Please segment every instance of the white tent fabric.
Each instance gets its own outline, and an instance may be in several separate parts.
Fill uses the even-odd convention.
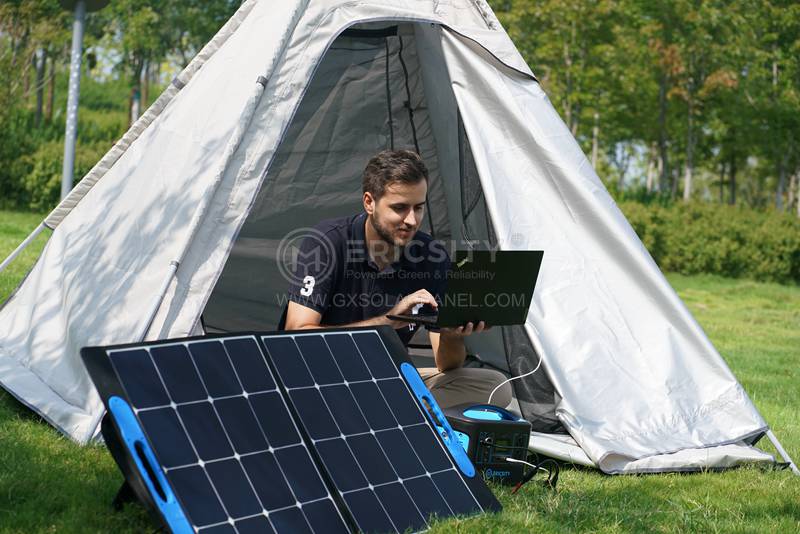
[[[768,427],[727,366],[664,278],[616,206],[484,0],[330,0],[273,2],[250,0],[138,124],[47,219],[54,232],[32,272],[0,312],[0,384],[70,437],[84,444],[97,434],[102,405],[78,357],[80,347],[183,336],[193,331],[234,249],[246,255],[249,241],[237,238],[242,228],[291,223],[280,213],[297,213],[299,218],[346,210],[341,196],[316,194],[359,189],[345,169],[363,155],[357,150],[319,161],[311,179],[297,174],[321,140],[308,137],[300,121],[313,121],[316,115],[303,113],[301,102],[317,95],[313,81],[335,39],[350,26],[401,24],[408,41],[408,69],[423,126],[415,137],[432,168],[433,222],[453,233],[462,222],[456,210],[458,147],[453,144],[461,115],[485,197],[485,210],[502,249],[545,249],[545,258],[526,330],[549,378],[562,397],[555,413],[588,458],[606,472],[634,472],[729,463],[758,456],[744,443],[763,434]],[[291,199],[294,186],[307,185],[319,201],[310,207]],[[321,103],[322,109],[348,118],[346,106],[332,98]],[[726,447],[724,463],[710,449]],[[247,308],[230,298],[224,309]],[[250,250],[259,255],[263,242],[251,241]],[[396,134],[408,142],[408,132],[400,125]],[[681,462],[658,458],[681,453]]]
[[[649,456],[633,461],[622,457],[618,463],[608,459],[604,460],[605,472],[614,474],[674,471],[695,471],[708,468],[723,469],[741,465],[743,461],[770,463],[774,462],[774,457],[745,443],[741,443],[695,449],[684,449],[674,453]],[[572,464],[596,468],[597,466],[571,436],[531,432],[528,450]]]
[[[453,88],[463,115],[491,216],[502,248],[541,249],[547,252],[526,326],[563,401],[556,411],[580,446],[604,471],[606,457],[638,458],[685,449],[735,442],[764,431],[767,426],[740,385],[667,282],[595,174],[581,150],[535,81],[514,76],[488,61],[474,44],[445,32],[443,42]]]

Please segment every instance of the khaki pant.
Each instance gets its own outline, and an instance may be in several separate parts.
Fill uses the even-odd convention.
[[[459,368],[443,372],[435,368],[417,368],[424,382],[442,409],[464,403],[487,404],[490,393],[507,378],[503,374],[495,370],[480,368]],[[505,408],[512,402],[512,388],[510,383],[505,383],[492,395],[492,404]]]

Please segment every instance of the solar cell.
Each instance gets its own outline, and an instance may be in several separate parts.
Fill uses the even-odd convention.
[[[125,443],[126,457],[115,457],[140,498],[155,506],[172,532],[368,532],[401,532],[425,529],[430,517],[497,510],[500,506],[482,482],[452,458],[436,434],[418,400],[420,383],[412,383],[400,364],[406,359],[393,332],[359,329],[351,331],[241,335],[82,350],[82,355],[114,422],[105,439]]]
[[[352,335],[354,341],[362,357],[366,363],[373,378],[377,379],[386,378],[398,377],[398,371],[381,340],[376,332],[367,332],[365,333],[356,333]]]
[[[188,347],[193,361],[202,378],[204,384],[209,396],[214,398],[239,395],[244,391],[234,370],[221,341],[205,341],[192,343]]]
[[[349,387],[354,397],[364,416],[373,430],[378,430],[396,427],[398,423],[380,391],[376,383],[368,382],[351,383]]]
[[[161,406],[170,403],[169,399],[155,367],[146,350],[141,349],[119,352],[111,355],[111,360],[133,404],[140,408]]]
[[[304,356],[308,368],[316,383],[320,385],[342,383],[344,379],[335,362],[333,356],[324,340],[323,336],[301,336],[294,338],[299,350]]]
[[[208,394],[192,362],[188,349],[180,344],[161,347],[153,347],[150,351],[153,361],[171,399],[177,403],[205,400]]]
[[[293,338],[289,336],[275,336],[263,339],[267,351],[271,356],[276,365],[286,387],[305,387],[314,385],[314,381],[303,360]]]
[[[332,353],[336,354],[336,361],[343,375],[345,380],[354,381],[371,380],[371,376],[350,334],[340,333],[335,333],[323,336]]]
[[[183,427],[176,411],[170,407],[151,410],[140,411],[138,415],[143,427],[153,443],[154,447],[159,453],[162,467],[168,468],[196,463],[198,458]]]
[[[279,392],[275,391],[248,396],[248,401],[255,414],[261,428],[272,447],[280,447],[300,443],[301,439],[291,416],[284,406],[284,401]]]

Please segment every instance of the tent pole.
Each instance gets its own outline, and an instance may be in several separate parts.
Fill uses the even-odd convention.
[[[36,228],[0,265],[0,273],[24,250],[46,227],[42,221]]]
[[[161,285],[149,308],[143,328],[139,331],[134,339],[137,343],[143,341],[160,307],[164,297],[176,273],[179,266],[179,262],[174,260],[170,262],[170,268]],[[87,440],[96,439],[100,434],[100,426],[102,419],[106,412],[105,410],[101,410],[97,415],[92,424],[93,433]]]
[[[800,476],[800,471],[796,465],[789,456],[787,452],[783,448],[779,441],[771,430],[767,430],[766,434],[779,453],[786,462],[789,463],[790,468],[794,474]]]
[[[135,339],[138,342],[146,341],[144,340],[160,307],[167,290],[172,281],[179,266],[179,262],[174,260],[170,262],[170,268],[159,290],[150,306],[149,310],[146,316],[146,320],[141,331],[137,335]]]
[[[261,75],[256,82],[256,88],[242,113],[242,120],[232,136],[225,151],[222,164],[214,180],[207,191],[202,204],[196,212],[194,217],[190,224],[189,237],[187,243],[180,256],[180,260],[174,260],[170,262],[170,269],[152,303],[141,331],[137,334],[136,341],[140,342],[144,340],[160,307],[167,290],[173,279],[181,262],[186,254],[190,244],[195,236],[209,208],[211,201],[221,182],[225,171],[231,159],[235,153],[249,125],[256,107],[267,83],[267,79]]]

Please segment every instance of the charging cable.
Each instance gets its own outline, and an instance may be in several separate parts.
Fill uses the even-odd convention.
[[[544,482],[545,487],[555,490],[557,483],[560,469],[557,463],[551,459],[545,459],[536,464],[532,464],[526,461],[519,460],[509,457],[504,460],[513,463],[520,463],[530,467],[530,470],[514,488],[511,493],[516,494],[522,486],[531,480],[539,470],[547,473],[548,477]],[[550,467],[543,467],[546,465]]]
[[[502,382],[497,386],[493,389],[488,398],[487,404],[491,405],[493,396],[500,388],[511,381],[519,379],[524,378],[533,374],[540,368],[542,361],[541,355],[539,357],[539,361],[534,369],[522,375],[510,378]]]

